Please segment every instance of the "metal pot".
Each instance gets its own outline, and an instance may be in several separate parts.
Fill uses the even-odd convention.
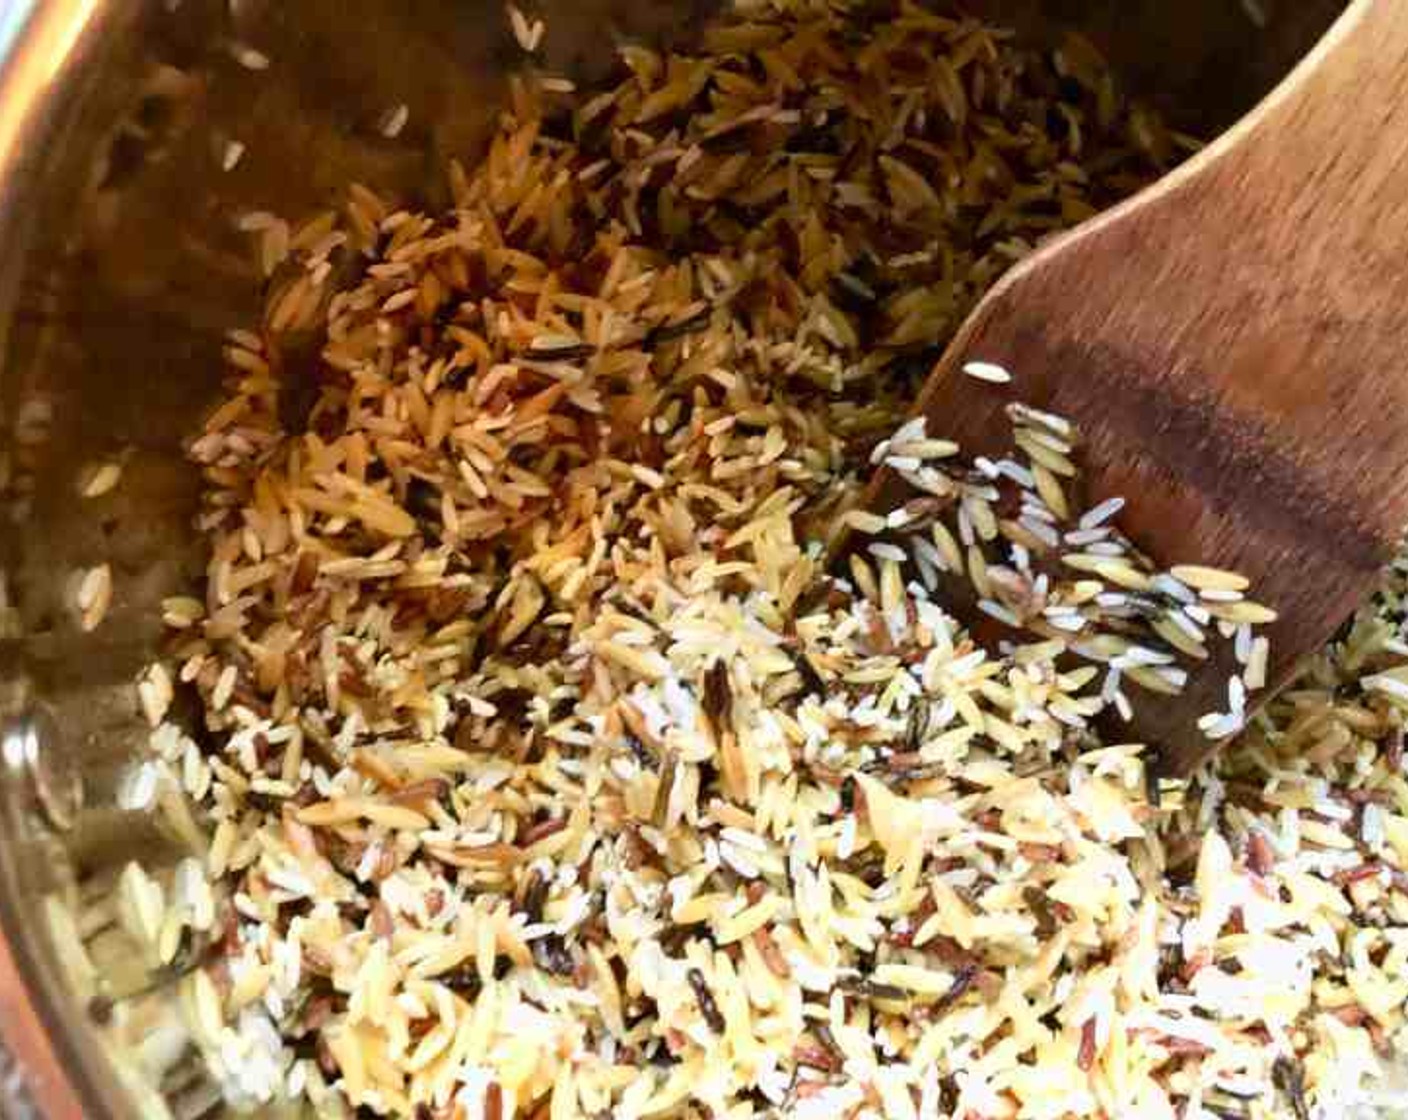
[[[0,7],[0,517],[0,944],[0,1115],[196,1118],[223,1108],[177,1030],[171,979],[125,951],[110,919],[112,877],[129,857],[174,858],[191,839],[153,816],[120,811],[113,797],[119,771],[146,738],[132,682],[161,639],[160,599],[189,584],[203,565],[190,525],[196,482],[179,446],[217,385],[222,331],[255,315],[260,280],[234,216],[261,209],[296,219],[354,180],[432,204],[448,156],[472,154],[491,128],[503,78],[521,58],[497,0],[5,0]],[[1038,40],[1060,27],[1078,27],[1104,49],[1119,72],[1181,127],[1208,135],[1240,116],[1305,50],[1339,8],[1337,1],[1195,0],[1176,6],[1153,0],[990,0],[969,6]],[[701,0],[666,5],[642,0],[544,0],[546,65],[587,83],[610,69],[613,40],[688,38],[714,4]],[[86,634],[72,609],[71,572],[103,560],[112,564],[119,589],[104,626]],[[88,465],[117,455],[125,462],[124,484],[108,496],[79,498]],[[387,110],[405,105],[406,126],[388,138]],[[87,959],[104,972],[101,996]]]

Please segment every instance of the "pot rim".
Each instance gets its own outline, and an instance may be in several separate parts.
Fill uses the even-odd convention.
[[[50,1120],[76,1120],[127,1115],[112,1071],[95,1036],[85,1037],[75,1022],[75,1001],[60,973],[55,949],[37,916],[38,901],[25,886],[25,866],[38,826],[31,805],[31,776],[24,752],[12,749],[27,725],[21,712],[0,730],[0,957],[0,1058],[14,1058],[0,1086],[0,1115],[11,1120],[38,1115]],[[26,263],[35,242],[35,207],[42,197],[47,172],[62,155],[64,133],[93,82],[84,79],[111,23],[111,8],[101,0],[11,0],[0,7],[0,247],[0,370],[5,373],[6,397],[22,372],[12,368],[12,326]]]

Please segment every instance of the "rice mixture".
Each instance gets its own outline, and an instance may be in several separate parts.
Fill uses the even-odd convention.
[[[694,55],[623,48],[621,84],[589,99],[560,79],[525,78],[483,163],[452,174],[453,209],[428,216],[352,187],[346,206],[293,231],[267,215],[249,221],[273,276],[266,321],[231,338],[228,393],[190,449],[206,480],[200,523],[212,549],[204,597],[168,601],[173,655],[138,682],[154,752],[123,784],[129,808],[185,790],[211,838],[171,875],[125,870],[120,918],[156,964],[179,968],[186,1027],[235,1105],[308,1100],[321,1116],[448,1117],[1164,1118],[1341,1116],[1399,1041],[1408,982],[1408,789],[1401,772],[1408,665],[1397,571],[1379,600],[1191,786],[1151,779],[1139,744],[1100,742],[1092,718],[1171,689],[1212,643],[1233,642],[1242,671],[1203,728],[1216,739],[1241,730],[1268,652],[1255,627],[1272,618],[1237,575],[1192,567],[1161,572],[1118,532],[1119,503],[1082,504],[1077,433],[1062,419],[1016,408],[1011,458],[968,463],[944,434],[902,420],[919,378],[985,286],[1047,231],[1071,224],[1158,174],[1189,146],[1121,97],[1089,47],[1074,38],[1052,57],[1017,49],[1001,31],[907,7],[748,3],[712,26]],[[1010,635],[997,649],[976,647],[934,592],[942,573],[963,573]],[[915,483],[914,500],[883,519],[852,509],[873,463],[885,462]],[[823,544],[847,518],[861,541],[844,579],[827,573]],[[200,743],[166,714],[183,684],[202,700]],[[287,357],[309,337],[323,343],[315,372]],[[973,392],[1007,372],[976,365]]]

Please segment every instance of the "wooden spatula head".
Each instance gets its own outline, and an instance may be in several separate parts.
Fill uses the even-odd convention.
[[[1307,60],[1247,119],[1161,183],[1040,251],[1010,273],[981,304],[939,363],[918,403],[931,432],[953,436],[972,455],[1000,456],[1012,438],[1003,405],[1018,400],[1071,419],[1081,429],[1088,502],[1122,495],[1121,529],[1161,565],[1206,564],[1243,573],[1279,618],[1264,630],[1271,642],[1267,695],[1352,612],[1394,552],[1408,517],[1408,13],[1396,0],[1362,0],[1351,7]],[[1215,746],[1194,727],[1198,716],[1223,706],[1234,659],[1226,646],[1197,668],[1177,698],[1140,692],[1126,737],[1154,744],[1170,772],[1186,773]],[[1000,364],[1014,374],[1009,385],[978,384],[958,371],[972,359]],[[884,510],[903,500],[904,486],[884,472],[873,489],[873,507]]]

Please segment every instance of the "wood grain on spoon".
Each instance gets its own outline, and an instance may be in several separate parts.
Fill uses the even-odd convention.
[[[1207,564],[1239,571],[1253,580],[1252,596],[1276,609],[1267,696],[1351,613],[1392,555],[1408,517],[1408,0],[1357,0],[1295,71],[1249,116],[1181,168],[1141,194],[1054,242],[1011,271],[976,309],[933,372],[918,404],[933,434],[953,435],[968,454],[1001,455],[1012,433],[1002,405],[1019,400],[1073,419],[1085,436],[1082,458],[1089,503],[1124,495],[1120,526],[1161,565]],[[1133,723],[1122,735],[1156,744],[1168,772],[1186,773],[1214,747],[1195,727],[1199,714],[1226,709],[1226,680],[1238,670],[1227,642],[1196,671],[1178,698],[1137,692]],[[978,384],[958,372],[970,359],[1000,363],[1015,375],[1011,385]],[[871,491],[871,507],[887,511],[906,497],[904,483],[883,471]]]

